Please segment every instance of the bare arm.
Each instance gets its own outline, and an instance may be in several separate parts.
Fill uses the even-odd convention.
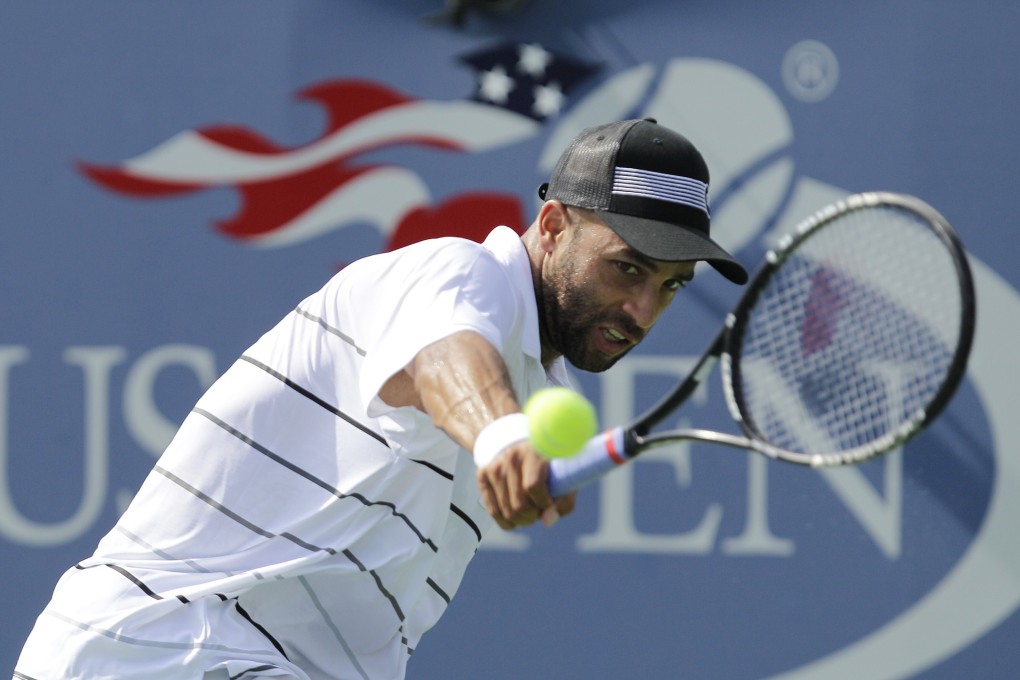
[[[470,452],[480,431],[496,418],[520,411],[504,361],[496,349],[480,335],[466,331],[451,335],[421,350],[406,370],[393,376],[383,387],[379,396],[391,406],[413,406],[428,414],[436,425]],[[529,442],[523,442],[506,449],[493,461],[478,471],[478,483],[485,506],[503,529],[529,525],[544,514],[546,521],[573,511],[574,495],[569,495],[554,502],[547,491],[548,462],[536,454]]]

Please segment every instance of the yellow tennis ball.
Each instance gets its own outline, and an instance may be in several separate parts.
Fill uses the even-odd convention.
[[[532,395],[525,404],[523,411],[527,417],[530,437],[532,444],[539,453],[548,458],[560,458],[573,456],[580,452],[587,441],[597,433],[597,416],[591,403],[581,395],[565,387],[552,387],[542,389]]]

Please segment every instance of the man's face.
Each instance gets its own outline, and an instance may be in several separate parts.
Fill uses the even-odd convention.
[[[667,262],[649,259],[631,248],[591,212],[569,209],[570,220],[565,232],[543,265],[540,298],[545,343],[579,369],[595,372],[607,370],[642,340],[672,300],[676,291],[693,278],[694,262]]]

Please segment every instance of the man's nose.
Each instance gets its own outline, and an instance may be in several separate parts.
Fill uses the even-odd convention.
[[[624,303],[624,310],[642,330],[647,331],[651,329],[663,311],[663,306],[660,299],[658,287],[644,286]]]

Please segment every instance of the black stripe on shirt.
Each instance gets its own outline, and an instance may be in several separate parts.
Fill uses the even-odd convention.
[[[100,563],[92,566],[103,566],[117,572],[132,583],[148,596],[156,600],[166,599],[154,591],[145,583],[124,567],[113,563]],[[179,594],[174,597],[184,604],[188,604],[191,602],[184,596]],[[88,568],[79,563],[74,566],[79,570],[84,570]]]
[[[108,563],[103,565],[119,573],[130,581],[150,597],[156,600],[165,599],[147,586],[147,585],[124,568],[118,565]]]
[[[254,620],[246,610],[241,606],[239,602],[235,601],[235,610],[247,621],[268,639],[284,658],[289,659],[281,644],[272,636],[266,628]]]
[[[482,535],[480,529],[467,513],[462,510],[456,505],[451,503],[450,508],[452,512],[462,519],[475,534],[479,543],[482,541]]]
[[[366,356],[366,351],[358,346],[355,342],[353,338],[345,334],[338,329],[328,324],[324,319],[298,307],[294,310],[297,314],[316,323],[328,332],[336,336],[349,345],[361,356]]]
[[[441,476],[451,481],[454,481],[454,475],[447,471],[430,462],[418,459],[407,459],[414,463],[427,467]]]
[[[267,530],[249,521],[166,469],[156,464],[153,469],[158,472],[182,488],[241,525],[253,532],[267,538],[283,538],[311,552],[325,552],[332,555],[338,554],[336,550],[330,547],[323,547],[312,544],[288,532],[277,534]]]
[[[154,470],[215,509],[251,531],[266,538],[273,538],[277,535],[262,528],[247,520],[179,477],[159,465],[154,465]]]
[[[430,577],[426,578],[426,583],[445,601],[448,606],[451,602],[451,597]]]
[[[326,552],[333,555],[337,554],[336,549],[320,547],[307,542],[287,532],[277,535],[250,522],[201,491],[157,464],[155,470],[182,488],[255,533],[268,538],[280,537],[286,539],[311,552]],[[404,621],[405,616],[395,597],[390,593],[375,570],[368,569],[349,549],[343,549],[342,554],[362,572],[366,572],[372,576],[378,589],[390,602],[400,621]],[[156,599],[162,599],[128,574],[124,572],[126,576],[136,582]]]
[[[401,623],[405,621],[405,616],[396,599],[385,587],[375,570],[368,569],[349,549],[344,549],[343,554],[362,571],[371,575],[375,581],[378,589],[390,602],[397,616]]]
[[[310,482],[340,499],[352,498],[357,500],[367,507],[378,506],[389,508],[393,516],[403,521],[419,539],[423,543],[429,546],[433,552],[438,552],[438,548],[432,540],[424,536],[421,532],[407,516],[397,510],[395,504],[387,501],[372,501],[358,493],[347,494],[332,486],[323,480],[266,448],[206,410],[195,407],[193,412],[203,416],[250,447]]]
[[[265,364],[247,355],[242,355],[240,359],[258,368],[280,381],[284,384],[359,430],[372,437],[388,448],[385,438],[331,404],[295,382],[286,376]]]
[[[274,669],[280,670],[278,666],[271,664],[265,664],[246,669],[234,675],[230,676],[229,680],[237,680],[250,673],[259,673],[263,671]]]

